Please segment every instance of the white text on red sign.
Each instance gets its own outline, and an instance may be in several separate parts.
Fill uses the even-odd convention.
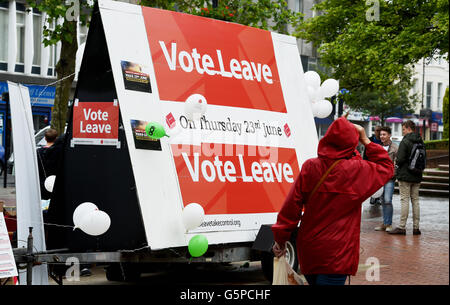
[[[273,84],[272,76],[272,72],[270,68],[267,64],[256,63],[245,60],[240,61],[234,58],[229,61],[229,65],[225,67],[221,51],[216,49],[217,61],[212,60],[214,59],[208,54],[199,54],[196,48],[193,48],[191,53],[183,50],[179,52],[177,57],[177,42],[171,42],[171,50],[170,54],[164,42],[159,40],[159,42],[170,70],[175,71],[177,67],[177,59],[180,67],[186,72],[191,72],[195,69],[199,74],[218,75],[229,78],[243,79],[252,81],[255,79],[259,82],[264,81],[269,84]],[[220,70],[215,70],[217,62]]]
[[[80,133],[111,133],[111,125],[108,123],[101,123],[100,121],[108,121],[108,112],[99,110],[94,112],[90,108],[88,109],[84,108],[86,109],[83,109],[83,113],[85,121],[98,121],[100,122],[98,123],[88,123],[84,128],[83,124],[83,120],[80,121]]]
[[[216,177],[222,182],[236,182],[237,178],[241,178],[244,182],[277,182],[282,183],[284,178],[285,182],[294,183],[292,167],[287,163],[282,163],[254,162],[247,168],[246,168],[243,157],[240,153],[238,156],[240,173],[237,173],[235,164],[231,161],[222,162],[218,156],[215,156],[214,161],[204,160],[203,159],[200,165],[199,154],[194,152],[194,164],[192,164],[188,157],[188,153],[181,153],[193,181],[198,183],[201,172],[204,179],[209,182],[215,181]]]

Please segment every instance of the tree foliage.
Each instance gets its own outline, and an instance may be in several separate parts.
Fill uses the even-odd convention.
[[[401,107],[408,108],[407,93],[411,87],[412,65],[422,58],[428,58],[438,54],[443,55],[448,54],[448,1],[437,0],[358,1],[354,0],[325,0],[314,6],[322,14],[307,20],[301,26],[297,36],[313,43],[318,49],[322,63],[333,69],[333,77],[340,80],[340,86],[350,90],[353,94],[353,98],[349,99],[350,107],[364,109],[358,103],[365,105],[364,110],[373,111],[379,108],[383,109],[390,103],[395,110],[399,105],[386,99],[400,97],[406,103]],[[374,102],[380,105],[371,107]],[[366,103],[366,98],[373,102]]]
[[[73,0],[69,1],[53,0],[40,0],[40,1],[26,0],[31,7],[36,8],[47,15],[47,22],[54,25],[53,29],[45,26],[43,30],[43,43],[47,46],[54,45],[61,41],[61,54],[55,68],[58,81],[56,85],[54,106],[52,112],[51,126],[61,134],[64,132],[65,125],[67,118],[68,103],[70,95],[71,85],[74,79],[76,54],[78,48],[77,37],[77,27],[78,17],[81,24],[86,24],[90,13],[89,9],[91,5],[90,1],[82,0],[83,1]],[[62,23],[56,22],[63,19]]]
[[[289,10],[286,0],[262,0],[258,1],[248,0],[219,0],[216,7],[212,7],[212,1],[204,0],[195,0],[191,1],[183,0],[141,0],[140,3],[142,5],[177,11],[236,23],[273,31],[285,34],[292,32],[298,32],[300,29],[300,25],[303,19],[303,14]],[[288,24],[293,30],[289,31]]]

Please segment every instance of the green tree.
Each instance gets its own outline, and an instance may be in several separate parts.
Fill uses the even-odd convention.
[[[352,91],[349,93],[339,96],[346,104],[356,111],[360,111],[366,115],[376,115],[380,117],[381,125],[384,125],[386,118],[396,115],[407,114],[414,112],[415,106],[418,100],[416,95],[408,96],[408,91],[397,86],[394,86],[386,91]]]
[[[449,139],[449,88],[447,87],[444,97],[443,102],[443,125],[444,123],[443,138],[445,139]]]
[[[258,1],[248,0],[219,0],[216,7],[212,7],[212,1],[204,0],[195,0],[191,1],[179,0],[141,0],[140,4],[146,6],[156,7],[164,9],[177,11],[211,18],[233,22],[285,34],[292,32],[298,32],[300,29],[300,25],[303,19],[303,14],[289,10],[286,0],[262,0]],[[293,29],[290,32],[288,25]]]
[[[378,1],[367,1],[344,0],[325,0],[314,6],[321,14],[304,22],[296,34],[300,37],[313,43],[318,49],[322,63],[333,69],[333,77],[340,80],[340,86],[348,89],[353,92],[354,99],[362,101],[365,95],[378,96],[379,98],[370,100],[383,104],[384,96],[403,96],[406,109],[410,103],[405,96],[411,87],[412,65],[422,58],[428,58],[439,54],[447,56],[448,50],[448,1],[440,0],[412,0]],[[357,99],[358,92],[363,94]],[[400,106],[392,103],[393,108]]]
[[[43,43],[47,46],[54,45],[61,41],[61,51],[59,60],[55,68],[57,75],[57,81],[55,92],[55,99],[52,114],[51,126],[57,130],[59,134],[64,132],[65,125],[67,118],[68,102],[70,95],[70,90],[75,74],[75,69],[76,53],[78,49],[77,38],[77,15],[82,25],[86,25],[90,11],[85,9],[91,8],[88,1],[68,1],[66,6],[65,1],[57,0],[43,0],[39,1],[27,0],[28,4],[32,7],[47,14],[47,22],[56,24],[53,30],[45,26],[43,30]],[[56,22],[60,18],[65,19],[61,25]]]

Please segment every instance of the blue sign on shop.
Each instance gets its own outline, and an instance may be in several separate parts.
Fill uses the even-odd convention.
[[[29,85],[25,84],[23,85],[29,88],[30,98],[32,106],[44,106],[51,107],[54,105],[55,93],[55,87],[49,86],[33,85]],[[0,82],[0,94],[8,90],[8,86],[6,82]]]
[[[443,113],[439,112],[432,112],[432,117],[431,115],[432,121],[436,122],[440,125],[443,125]]]

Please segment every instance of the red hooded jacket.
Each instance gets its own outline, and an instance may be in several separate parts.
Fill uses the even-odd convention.
[[[359,135],[355,127],[343,117],[337,120],[330,126],[325,135],[319,142],[318,151],[318,157],[310,159],[304,162],[300,173],[290,191],[277,217],[277,223],[272,226],[275,240],[278,244],[282,245],[289,240],[293,231],[297,229],[299,221],[301,221],[297,238],[297,250],[301,272],[306,275],[313,274],[336,274],[355,275],[357,271],[359,260],[361,209],[362,202],[372,195],[388,181],[394,175],[394,166],[386,151],[379,145],[370,142],[365,148],[368,160],[363,160],[356,149],[359,139]],[[343,159],[330,173],[311,198],[307,198],[322,176],[336,159]],[[301,216],[303,206],[305,211]]]

